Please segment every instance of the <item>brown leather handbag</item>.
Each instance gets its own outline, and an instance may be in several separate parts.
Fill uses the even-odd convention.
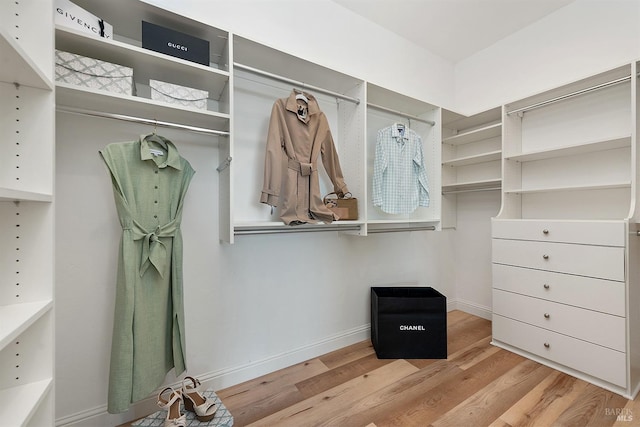
[[[324,203],[331,211],[335,213],[339,220],[358,220],[358,212],[357,199],[350,194],[352,193],[346,193],[340,197],[335,192],[331,192],[322,199]]]

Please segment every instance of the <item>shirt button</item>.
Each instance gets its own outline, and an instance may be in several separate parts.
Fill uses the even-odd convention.
[[[159,189],[158,188],[157,184],[156,186],[154,186],[155,189]]]
[[[158,170],[157,170],[153,172],[156,174],[158,174]]]
[[[157,219],[159,217],[157,215],[153,215],[155,216],[153,217]]]
[[[153,202],[156,204],[159,202],[157,200]]]

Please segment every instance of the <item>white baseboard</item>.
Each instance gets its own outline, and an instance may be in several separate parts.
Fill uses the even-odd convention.
[[[196,375],[205,387],[217,390],[225,388],[313,358],[364,340],[370,339],[370,325],[366,324],[297,348],[283,353],[267,357],[253,362]],[[56,426],[90,427],[122,424],[144,416],[157,410],[155,398],[151,397],[135,404],[124,414],[108,414],[106,404],[56,419]],[[171,386],[177,387],[178,383]]]
[[[480,305],[470,301],[460,299],[456,299],[451,302],[452,309],[460,310],[465,312],[488,320],[492,320],[492,308],[486,306]],[[449,303],[448,308],[449,310]]]

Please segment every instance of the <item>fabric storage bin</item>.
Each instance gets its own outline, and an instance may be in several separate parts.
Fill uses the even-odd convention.
[[[156,80],[150,80],[151,99],[155,100],[188,107],[207,110],[208,91],[191,88],[169,83]]]
[[[371,287],[371,339],[378,358],[383,359],[397,358],[414,359],[442,359],[447,358],[447,334],[446,297],[436,290],[430,287]]]
[[[55,77],[56,81],[67,83],[88,88],[122,94],[133,95],[133,69],[128,67],[63,51],[56,50],[55,55]]]

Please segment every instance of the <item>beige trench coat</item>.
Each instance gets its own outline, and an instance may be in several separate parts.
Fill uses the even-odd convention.
[[[260,202],[273,206],[280,206],[280,218],[285,224],[292,225],[302,223],[330,222],[339,218],[324,205],[320,191],[317,164],[321,155],[324,167],[334,187],[333,191],[339,194],[348,193],[326,115],[320,110],[316,98],[305,92],[308,103],[295,98],[297,94],[294,90],[289,97],[276,100],[273,106],[270,121],[266,149],[263,187]]]

